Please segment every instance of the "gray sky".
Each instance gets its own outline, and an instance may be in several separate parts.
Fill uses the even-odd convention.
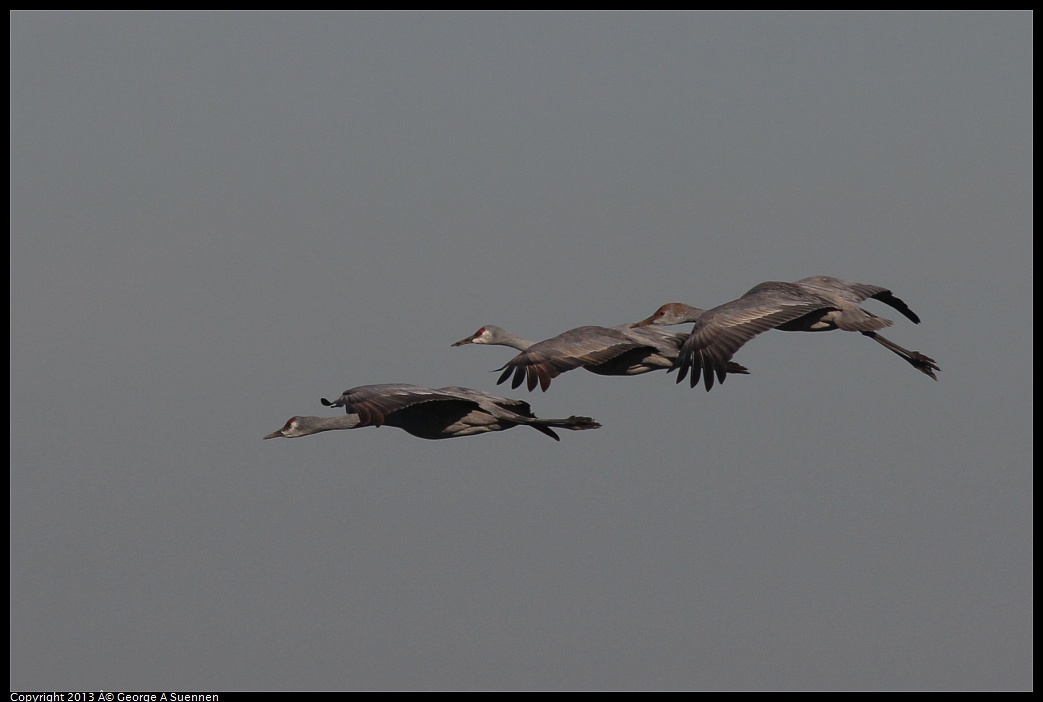
[[[1032,306],[1032,17],[1030,13],[194,13],[17,13],[11,21],[11,689],[1032,689]],[[817,273],[889,287],[923,318],[918,327],[873,300],[866,307],[896,320],[888,337],[936,358],[943,370],[937,384],[859,334],[763,334],[735,357],[753,371],[707,393],[678,385],[665,372],[624,379],[569,372],[544,393],[505,390],[491,373],[512,351],[449,345],[488,323],[540,340],[577,325],[634,322],[669,300],[714,307],[764,280],[794,280]],[[389,427],[262,442],[292,414],[328,415],[318,398],[380,381],[467,386],[530,400],[538,416],[592,415],[605,426],[552,441],[529,429],[430,443]]]

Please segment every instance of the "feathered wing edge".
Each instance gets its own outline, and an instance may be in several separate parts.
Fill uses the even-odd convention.
[[[684,344],[671,370],[678,370],[676,382],[680,384],[690,372],[690,387],[694,388],[699,382],[701,375],[707,392],[713,387],[715,379],[722,384],[725,380],[728,372],[730,359],[739,348],[759,334],[815,311],[831,307],[827,301],[820,301],[760,307],[750,307],[743,298],[709,311],[703,315]],[[726,309],[730,304],[735,310]]]

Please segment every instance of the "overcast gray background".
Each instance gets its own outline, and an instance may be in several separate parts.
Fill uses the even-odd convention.
[[[1032,15],[1028,13],[556,13],[12,14],[11,31],[11,689],[1032,689]],[[924,319],[918,327],[873,300],[865,306],[897,321],[887,336],[936,358],[943,370],[937,384],[858,334],[763,334],[736,357],[753,371],[707,393],[657,373],[629,379],[565,374],[544,394],[495,386],[509,349],[449,345],[490,322],[539,340],[578,325],[637,321],[666,301],[719,305],[764,280],[793,280],[817,273],[888,286]],[[262,442],[292,414],[329,415],[318,398],[379,381],[463,385],[529,399],[540,416],[593,415],[605,426],[552,441],[528,429],[432,443],[389,427]]]

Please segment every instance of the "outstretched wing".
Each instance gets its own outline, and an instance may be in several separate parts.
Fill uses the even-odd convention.
[[[455,393],[407,384],[376,384],[356,387],[346,391],[335,401],[331,402],[323,397],[322,404],[332,407],[344,407],[347,413],[357,414],[360,420],[359,427],[384,425],[388,416],[397,411],[424,403],[452,401],[458,403],[464,401],[474,403],[474,399]]]
[[[450,386],[437,389],[440,393],[450,394],[474,403],[484,410],[489,411],[494,407],[505,410],[522,417],[535,418],[529,403],[523,400],[502,397],[483,392],[475,389],[457,386]]]
[[[498,370],[504,371],[496,383],[501,384],[513,375],[512,388],[517,388],[527,380],[527,389],[532,392],[538,384],[545,392],[553,378],[572,369],[603,364],[623,354],[646,345],[637,339],[620,330],[595,326],[586,326],[573,329],[533,345],[513,358]]]
[[[857,304],[867,299],[875,299],[895,309],[916,324],[920,324],[920,319],[903,300],[894,295],[891,290],[880,286],[852,282],[828,276],[813,276],[797,281],[797,284],[820,293],[841,295],[844,299]]]
[[[706,391],[713,387],[715,375],[718,382],[723,382],[728,371],[728,363],[738,349],[757,335],[808,314],[835,307],[827,298],[810,293],[793,283],[767,282],[757,285],[740,298],[711,309],[702,314],[681,349],[673,368],[679,370],[677,382],[681,382],[691,371],[690,386],[694,388],[702,374]]]

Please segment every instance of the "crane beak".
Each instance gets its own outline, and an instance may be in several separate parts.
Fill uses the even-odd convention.
[[[453,347],[457,347],[463,345],[473,343],[474,336],[460,340],[450,345]]]
[[[652,324],[654,319],[654,315],[645,319],[630,325],[631,328],[636,328],[641,327],[648,326]]]
[[[282,435],[282,430],[280,429],[269,434],[263,437],[264,440],[281,437]]]

